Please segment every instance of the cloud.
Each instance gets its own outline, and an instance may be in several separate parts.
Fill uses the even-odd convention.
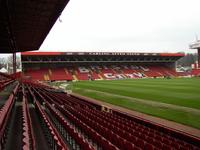
[[[40,50],[63,50],[61,51],[73,50],[77,51],[84,50],[98,51],[103,50],[122,50],[126,49],[130,51],[159,51],[159,52],[164,51],[174,52],[181,51],[190,51],[188,48],[189,43],[195,39],[195,34],[200,35],[200,19],[198,19],[200,12],[199,6],[200,2],[199,0],[170,0],[166,1],[160,0],[105,0],[72,0],[67,6],[61,16],[62,22],[61,24],[58,20],[41,47]]]

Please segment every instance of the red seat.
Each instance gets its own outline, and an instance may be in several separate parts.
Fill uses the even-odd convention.
[[[143,149],[144,149],[144,146],[145,144],[143,140],[138,138],[138,139],[136,143],[137,146]]]
[[[152,144],[146,143],[144,149],[147,150],[154,150],[154,148]]]
[[[171,141],[166,138],[164,138],[163,141],[163,143],[167,144],[165,145],[170,145],[171,143]]]
[[[177,149],[179,149],[180,148],[180,144],[176,142],[172,142],[170,145]]]
[[[163,146],[163,144],[159,141],[154,141],[153,145],[155,145],[155,147],[160,148],[164,147]]]
[[[130,142],[126,142],[125,149],[130,150],[134,149],[134,144],[133,144]]]
[[[165,150],[173,150],[173,148],[169,146],[164,144],[162,149]]]

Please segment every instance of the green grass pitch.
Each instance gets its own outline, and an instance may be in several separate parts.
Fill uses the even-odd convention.
[[[196,78],[179,78],[177,79],[147,79],[125,80],[117,80],[87,81],[83,81],[75,82],[71,85],[73,92],[102,101],[133,110],[174,121],[200,129],[200,79]]]

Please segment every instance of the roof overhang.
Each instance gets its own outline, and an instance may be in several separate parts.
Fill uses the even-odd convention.
[[[38,50],[48,34],[57,19],[60,15],[67,4],[69,0],[0,0],[0,53],[9,53],[20,52],[25,51]]]
[[[183,57],[186,55],[183,53],[143,53],[127,52],[22,52],[21,55],[24,56],[54,56],[69,55],[67,56],[71,55],[80,56],[82,55],[89,56],[87,55],[96,56],[94,55],[99,56],[97,55],[102,56],[110,56],[108,55],[113,56],[153,56],[170,57]]]

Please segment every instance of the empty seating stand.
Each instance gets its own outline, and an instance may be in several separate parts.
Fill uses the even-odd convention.
[[[61,92],[55,92],[53,88],[43,84],[26,80],[23,80],[16,85],[10,96],[0,110],[0,149],[9,149],[11,141],[14,145],[19,144],[15,148],[16,150],[20,149],[27,150],[41,149],[60,150],[83,150],[131,150],[157,150],[161,149],[166,150],[200,150],[200,139],[194,137],[147,121],[142,119],[127,115],[123,112],[112,110],[112,112],[108,112],[102,111],[100,106],[92,103],[80,98]],[[1,80],[6,80],[3,76]]]
[[[84,67],[77,66],[75,67],[69,66],[58,68],[50,68],[52,67],[47,68],[43,68],[36,70],[29,70],[25,72],[25,76],[30,76],[32,79],[37,80],[49,80],[53,81],[68,80],[68,81],[75,80],[88,80],[109,79],[116,79],[131,78],[135,79],[136,78],[151,77],[149,78],[156,77],[162,77],[169,76],[173,77],[190,75],[190,73],[179,73],[177,72],[173,69],[166,66],[154,65],[122,65],[118,66],[118,65],[113,66],[106,65],[102,66],[82,66]],[[195,70],[191,73],[194,75],[198,74],[196,70]]]
[[[49,77],[50,75],[50,80],[57,80],[55,81],[66,80],[71,81],[72,79],[72,75],[64,68],[58,68],[56,69],[50,69],[50,73]]]
[[[140,119],[129,116],[121,112],[114,111],[111,113],[101,111],[100,107],[92,104],[82,99],[71,96],[64,93],[49,92],[45,86],[38,84],[27,83],[26,85],[28,90],[27,92],[31,94],[34,98],[36,102],[36,106],[40,109],[40,115],[44,117],[44,114],[49,118],[48,121],[52,123],[52,127],[54,125],[58,134],[64,139],[63,142],[68,145],[72,149],[116,149],[131,149],[143,149],[147,150],[168,149],[181,149],[196,150],[200,149],[200,139],[195,138],[191,136],[186,135],[180,132],[169,129]]]
[[[193,69],[192,71],[192,75],[195,76],[200,76],[200,69]]]
[[[37,70],[30,70],[26,72],[25,71],[25,75],[31,77],[31,79],[36,80],[43,80],[41,81],[45,80],[49,80],[50,79],[46,76],[49,74],[49,70],[47,69],[39,69]]]

